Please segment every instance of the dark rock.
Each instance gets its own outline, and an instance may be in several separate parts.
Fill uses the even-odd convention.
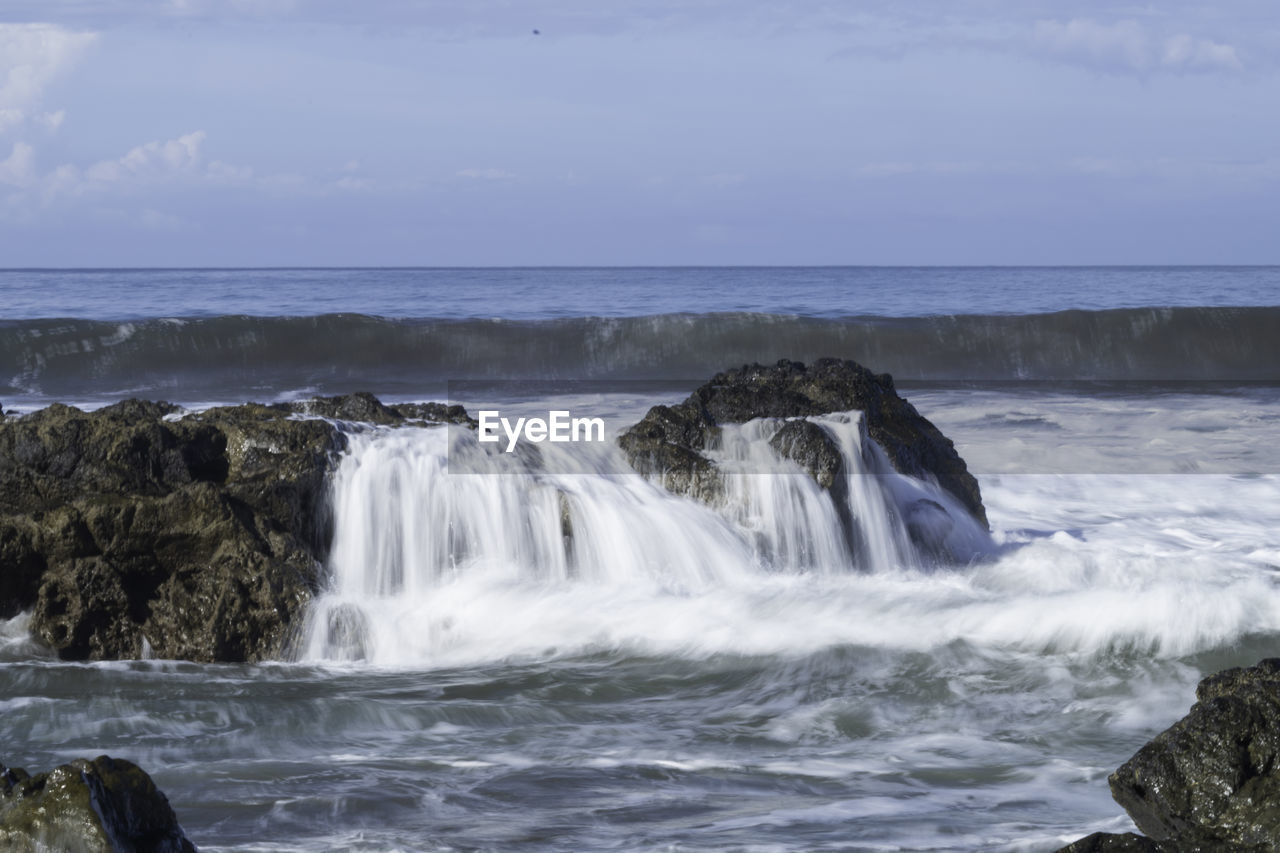
[[[169,404],[131,400],[89,413],[56,404],[38,412],[0,422],[0,617],[32,609],[31,631],[65,659],[137,658],[146,640],[157,656],[202,661],[252,661],[279,656],[316,587],[331,533],[326,503],[327,473],[347,441],[344,432],[328,420],[296,418],[294,407],[249,404],[182,416]],[[367,417],[378,423],[402,424],[408,417],[364,393],[314,402],[332,417]],[[414,412],[466,419],[465,411],[442,407]]]
[[[285,408],[298,413],[344,421],[382,425],[400,425],[407,421],[423,421],[431,423],[451,423],[474,426],[476,422],[469,418],[464,407],[434,402],[397,404],[389,407],[368,392],[357,392],[349,395],[316,398],[311,400],[285,404]]]
[[[840,449],[830,434],[813,422],[805,420],[792,420],[785,423],[770,440],[770,444],[780,455],[793,461],[809,474],[822,487],[829,490],[843,484],[844,464]]]
[[[121,853],[126,850],[141,853],[193,853],[196,849],[183,832],[168,801],[147,774],[129,761],[102,756],[90,761],[81,758],[32,777],[21,769],[0,766],[0,848],[16,851],[70,850],[74,853]]]
[[[41,577],[47,565],[45,557],[39,547],[39,526],[26,516],[13,517],[0,517],[0,618],[11,618],[23,609],[24,604],[35,600]]]
[[[888,374],[875,374],[852,361],[822,358],[811,366],[784,360],[772,367],[750,365],[718,374],[678,405],[653,407],[638,424],[619,436],[619,443],[634,468],[644,475],[660,479],[667,488],[710,500],[718,494],[716,470],[701,452],[715,442],[719,424],[744,422],[757,418],[798,418],[855,410],[862,411],[869,436],[883,448],[895,471],[919,478],[933,478],[960,501],[977,520],[987,523],[978,485],[949,439],[897,394]],[[839,482],[840,453],[816,425],[787,426],[773,445],[824,484]]]
[[[619,436],[618,441],[632,467],[640,474],[659,481],[668,491],[691,495],[708,502],[713,501],[723,493],[723,484],[712,462],[699,452],[719,430],[700,410],[686,403],[675,407],[661,406],[652,407],[642,420]]]
[[[300,413],[347,421],[388,425],[402,420],[373,395],[365,391],[341,396],[316,398],[311,400],[287,404],[287,408]]]
[[[1203,680],[1197,690],[1197,702],[1186,716],[1151,741],[1109,778],[1112,795],[1144,833],[1156,839],[1229,850],[1280,849],[1280,659],[1267,659],[1253,667],[1227,670]]]
[[[1060,849],[1057,853],[1184,853],[1181,849],[1159,843],[1143,836],[1134,833],[1114,834],[1098,832],[1090,835]]]
[[[435,402],[413,403],[400,404],[390,407],[390,411],[400,419],[423,421],[430,423],[446,423],[477,427],[477,422],[469,417],[464,407],[456,404],[451,405]]]

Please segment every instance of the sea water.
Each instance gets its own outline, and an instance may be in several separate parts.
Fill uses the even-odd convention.
[[[132,271],[0,273],[12,307],[0,325],[0,406],[24,411],[57,400],[96,406],[126,396],[167,397],[189,406],[365,389],[397,399],[450,398],[473,406],[501,386],[505,408],[600,415],[614,432],[740,361],[837,355],[896,373],[902,393],[951,438],[979,480],[992,529],[950,532],[946,560],[918,551],[900,525],[918,484],[879,476],[855,415],[820,420],[868,470],[848,492],[864,529],[849,537],[830,498],[768,449],[771,421],[729,428],[713,455],[727,478],[725,501],[708,507],[630,475],[612,443],[542,446],[539,465],[522,472],[460,469],[448,428],[358,431],[331,477],[334,535],[325,589],[309,610],[307,629],[279,661],[250,666],[153,661],[59,663],[28,639],[24,616],[0,627],[0,696],[8,764],[34,769],[101,752],[134,760],[154,775],[194,842],[208,850],[1047,850],[1092,831],[1132,828],[1107,792],[1106,775],[1188,709],[1203,674],[1280,653],[1280,395],[1276,393],[1280,271],[1273,268],[1045,270]],[[529,379],[519,399],[497,380]]]

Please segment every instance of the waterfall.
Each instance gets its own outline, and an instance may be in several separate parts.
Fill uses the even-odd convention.
[[[544,638],[549,650],[558,647],[575,625],[607,644],[611,627],[589,621],[585,612],[609,608],[614,620],[650,620],[661,631],[663,602],[681,598],[712,602],[719,591],[751,589],[770,578],[805,583],[804,579],[927,566],[940,554],[964,561],[991,549],[986,531],[937,485],[896,474],[855,413],[811,419],[833,438],[842,460],[840,481],[827,490],[768,443],[786,421],[766,419],[722,427],[719,445],[708,452],[723,479],[722,495],[711,505],[671,493],[633,473],[613,444],[543,445],[523,459],[478,444],[467,429],[442,427],[383,429],[354,434],[331,482],[334,525],[328,589],[313,602],[297,655],[310,660],[366,660],[380,664],[429,663],[483,633],[492,640],[504,630],[522,632],[523,648]]]

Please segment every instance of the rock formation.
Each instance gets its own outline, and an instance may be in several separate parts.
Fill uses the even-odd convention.
[[[1075,853],[1091,850],[1230,851],[1280,851],[1280,659],[1267,659],[1252,667],[1226,670],[1204,679],[1197,688],[1197,702],[1186,716],[1158,735],[1108,778],[1112,794],[1147,837],[1129,835],[1128,847],[1080,846],[1101,837],[1113,845],[1126,836],[1091,836],[1063,849]]]
[[[716,375],[677,406],[654,406],[641,421],[621,435],[618,441],[635,470],[661,481],[668,489],[712,502],[721,488],[713,464],[703,453],[715,443],[720,424],[745,422],[757,418],[798,418],[855,410],[862,411],[868,435],[885,451],[895,471],[922,479],[933,478],[985,526],[987,522],[978,484],[949,440],[896,391],[889,374],[876,374],[852,361],[822,358],[811,366],[784,360],[771,367],[748,365]],[[825,488],[833,488],[843,467],[839,450],[825,431],[811,422],[796,420],[785,425],[771,440],[776,451],[796,462]]]
[[[433,403],[389,408],[370,395],[360,394],[287,405],[248,404],[183,415],[177,406],[130,400],[89,413],[61,405],[0,422],[0,618],[31,608],[33,633],[65,659],[112,659],[141,657],[144,640],[157,656],[202,661],[254,661],[278,656],[320,579],[320,568],[329,538],[325,500],[328,469],[346,441],[344,432],[328,420],[295,417],[300,410],[336,418],[394,425],[412,420],[466,422],[465,410]]]
[[[22,853],[42,851],[68,851],[72,853],[195,853],[196,847],[186,838],[165,795],[157,789],[150,777],[133,763],[103,755],[91,761],[79,759],[33,776],[21,769],[0,766],[0,848]]]

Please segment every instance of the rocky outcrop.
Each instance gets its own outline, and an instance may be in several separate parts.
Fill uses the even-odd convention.
[[[884,450],[895,471],[922,479],[933,478],[985,526],[987,522],[979,487],[950,440],[896,392],[890,375],[876,374],[852,361],[822,358],[811,366],[784,360],[771,367],[749,365],[718,374],[678,405],[653,407],[642,420],[619,437],[619,443],[636,471],[661,481],[669,489],[713,502],[721,489],[714,467],[703,453],[716,442],[720,424],[745,422],[757,418],[800,418],[856,410],[862,412],[868,435]],[[774,449],[797,463],[827,489],[840,481],[841,455],[833,440],[817,424],[792,420],[772,438]]]
[[[1125,848],[1078,847],[1085,839],[1064,850],[1117,849],[1187,851],[1280,851],[1280,659],[1267,659],[1252,667],[1230,669],[1204,679],[1197,688],[1197,702],[1186,716],[1150,741],[1108,779],[1112,794],[1154,846]]]
[[[34,776],[21,769],[0,766],[0,848],[13,851],[68,851],[72,853],[194,853],[196,847],[186,838],[165,795],[159,791],[150,777],[133,763],[103,755],[91,761],[81,758]]]
[[[344,431],[327,419],[297,417],[299,410],[338,419],[394,425],[419,420],[467,422],[465,410],[432,403],[389,408],[370,395],[360,394],[285,405],[248,404],[187,414],[168,404],[130,400],[89,413],[60,405],[0,422],[0,617],[30,609],[32,633],[66,659],[139,658],[146,642],[157,656],[202,661],[252,661],[278,656],[316,587],[329,536],[325,499],[327,471],[346,442]]]
[[[475,426],[475,421],[471,419],[462,405],[450,405],[434,402],[385,405],[373,395],[366,392],[357,392],[348,395],[315,399],[285,404],[285,408],[301,414],[359,423],[396,426],[413,421],[436,423],[448,423]]]

